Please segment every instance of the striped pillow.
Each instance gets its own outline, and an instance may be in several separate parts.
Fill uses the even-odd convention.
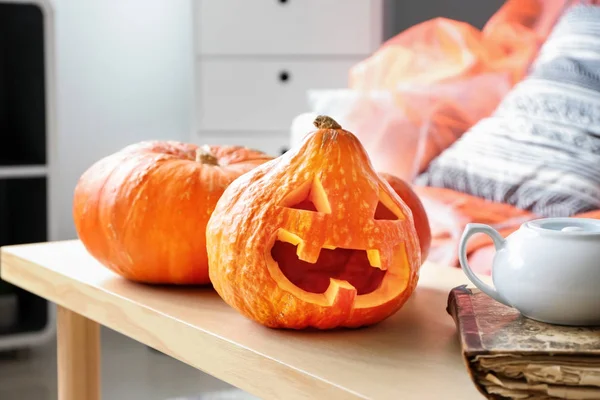
[[[498,202],[507,203],[543,216],[567,216],[600,208],[600,6],[578,6],[572,8],[559,22],[543,47],[528,77],[514,87],[504,99],[491,117],[481,120],[429,165],[427,171],[417,178],[417,184],[448,188]]]

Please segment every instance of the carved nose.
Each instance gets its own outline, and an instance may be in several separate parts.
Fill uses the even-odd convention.
[[[577,232],[584,231],[584,229],[580,227],[576,226],[568,226],[561,229],[562,232]]]

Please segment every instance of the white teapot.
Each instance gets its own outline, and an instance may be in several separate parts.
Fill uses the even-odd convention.
[[[582,326],[593,325],[600,325],[600,220],[577,218],[547,218],[525,222],[520,228],[505,239],[492,227],[482,224],[468,224],[460,241],[459,250],[459,258],[463,270],[472,283],[483,292],[501,303],[518,310],[523,315],[532,319],[553,324]],[[467,242],[471,236],[477,233],[485,233],[491,237],[497,252],[493,260],[492,277],[495,288],[488,285],[476,276],[468,265],[466,252]]]

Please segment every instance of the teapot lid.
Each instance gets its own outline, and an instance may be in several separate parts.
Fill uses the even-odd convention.
[[[544,218],[530,221],[525,224],[527,228],[530,228],[541,233],[552,234],[586,236],[600,236],[600,220],[584,218]]]

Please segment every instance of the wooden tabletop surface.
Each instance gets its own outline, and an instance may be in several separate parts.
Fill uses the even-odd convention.
[[[429,264],[423,265],[419,286],[407,304],[394,316],[378,325],[364,329],[323,332],[299,332],[267,329],[244,318],[224,303],[215,292],[207,288],[172,288],[142,285],[126,281],[104,268],[89,255],[77,240],[51,243],[3,247],[1,262],[3,279],[150,346],[220,379],[265,399],[363,399],[422,399],[453,398],[466,400],[482,398],[471,382],[462,361],[454,322],[445,310],[448,292],[453,287],[466,283],[467,279],[460,270]]]

